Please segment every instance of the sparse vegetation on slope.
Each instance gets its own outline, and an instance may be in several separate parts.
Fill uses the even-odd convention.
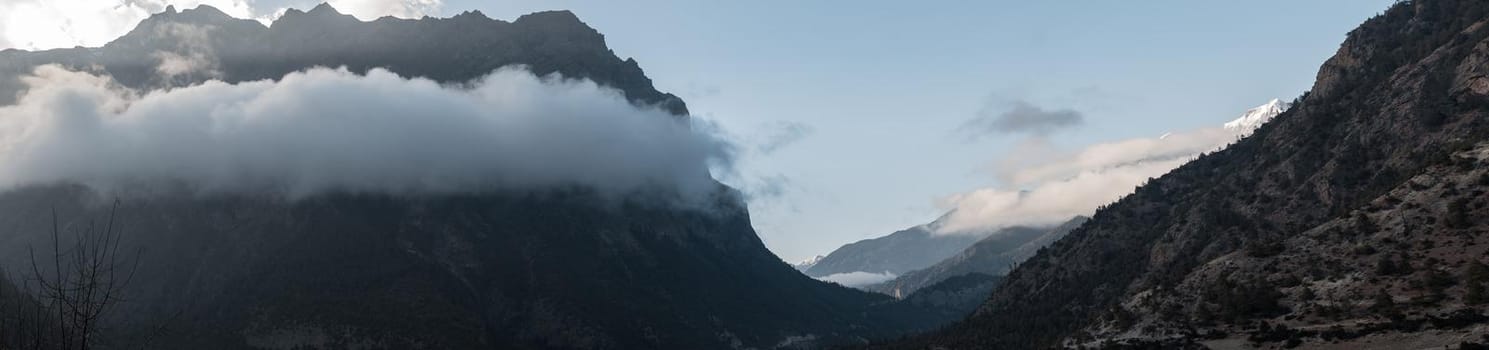
[[[1461,0],[1420,0],[1400,3],[1350,33],[1336,55],[1323,65],[1313,88],[1290,109],[1246,139],[1189,163],[1137,189],[1133,194],[1097,212],[1090,222],[1014,270],[975,315],[960,325],[887,347],[1009,348],[1017,349],[1106,344],[1123,339],[1174,345],[1227,336],[1200,334],[1201,321],[1185,318],[1203,314],[1216,325],[1255,324],[1247,330],[1263,330],[1257,322],[1298,312],[1291,298],[1307,296],[1298,286],[1328,279],[1277,265],[1295,248],[1288,243],[1332,223],[1349,223],[1350,234],[1364,237],[1396,223],[1369,212],[1352,214],[1395,190],[1426,191],[1435,185],[1408,181],[1451,163],[1451,155],[1489,136],[1489,29],[1489,3]],[[1444,257],[1428,262],[1442,248],[1399,246],[1405,239],[1385,241],[1349,239],[1326,244],[1344,260],[1363,262],[1353,268],[1381,272],[1393,280],[1416,280],[1422,296],[1467,292],[1447,281],[1456,273]],[[1453,205],[1452,200],[1486,188],[1477,180],[1454,189],[1461,193],[1444,202],[1430,202],[1432,215],[1411,221],[1412,235],[1430,236],[1433,245],[1464,245],[1483,216],[1470,201]],[[1365,282],[1367,294],[1353,300],[1343,314],[1385,316],[1412,306],[1398,285]],[[1300,275],[1229,275],[1199,287],[1191,284],[1226,259],[1256,259],[1250,266]],[[1383,293],[1395,304],[1369,309]],[[1184,307],[1183,295],[1192,295],[1205,301]],[[1171,327],[1151,327],[1154,319],[1176,323]],[[1407,262],[1396,256],[1402,250],[1410,254]],[[1314,298],[1333,296],[1314,289]]]

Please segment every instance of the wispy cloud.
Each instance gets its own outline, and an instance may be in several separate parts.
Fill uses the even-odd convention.
[[[782,174],[776,174],[761,177],[745,188],[745,193],[751,202],[761,202],[779,199],[785,196],[791,189],[794,185],[790,178]]]
[[[849,287],[860,287],[885,282],[894,279],[897,275],[889,272],[875,273],[856,271],[858,272],[840,273],[817,278],[823,281],[837,283]]]
[[[942,200],[942,206],[952,210],[937,230],[941,233],[953,233],[977,230],[990,230],[1013,226],[1037,226],[1058,224],[1078,215],[1089,215],[1098,207],[1119,199],[1150,178],[1159,176],[1188,161],[1188,158],[1146,160],[1109,168],[1086,169],[1070,177],[1038,183],[1027,189],[1017,189],[985,188],[951,196]]]
[[[938,204],[951,211],[937,232],[948,233],[993,229],[1019,225],[1042,225],[1057,224],[1077,215],[1089,215],[1099,207],[1113,202],[1130,193],[1138,186],[1152,178],[1159,177],[1204,153],[1218,150],[1248,134],[1250,129],[1211,127],[1170,133],[1157,137],[1136,138],[1087,146],[1075,152],[1062,153],[1037,139],[1031,140],[1003,158],[1005,170],[998,173],[1002,186],[979,189],[946,197]],[[1258,119],[1264,121],[1276,114],[1269,114]]]
[[[974,118],[962,124],[958,130],[973,139],[989,134],[1018,134],[1047,135],[1056,131],[1081,125],[1085,119],[1081,113],[1072,109],[1047,109],[1022,100],[1017,100],[1007,103],[991,103],[983,107]]]
[[[780,121],[768,124],[764,127],[765,131],[756,149],[762,154],[769,155],[785,147],[798,142],[808,137],[814,133],[815,129],[809,125],[800,122],[784,121]]]

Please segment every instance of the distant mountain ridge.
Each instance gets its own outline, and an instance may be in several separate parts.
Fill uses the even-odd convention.
[[[793,267],[800,271],[805,271],[809,269],[822,259],[825,256],[818,255],[811,258],[792,264]]]
[[[933,222],[899,231],[886,236],[863,240],[845,245],[820,258],[803,271],[811,276],[820,278],[832,275],[857,272],[878,273],[888,273],[898,276],[896,280],[901,281],[909,277],[904,275],[913,271],[924,269],[954,256],[985,237],[999,235],[992,231],[978,230],[950,233],[935,232],[950,213]],[[1291,105],[1276,98],[1266,103],[1247,110],[1238,117],[1223,124],[1222,128],[1244,136],[1265,124],[1288,109]],[[907,295],[911,290],[923,287],[925,283],[917,283],[900,295]],[[874,289],[894,295],[891,290]],[[1173,134],[1166,134],[1159,139],[1165,139]],[[1031,252],[1017,260],[1032,256]],[[996,274],[988,270],[982,273]],[[1186,153],[1178,156],[1193,156]],[[1019,230],[1030,230],[1027,226]]]
[[[844,274],[857,272],[899,274],[927,267],[956,254],[991,232],[980,231],[949,233],[936,232],[938,224],[934,222],[898,231],[882,237],[862,240],[845,245],[824,256],[809,268],[804,271],[807,275],[820,278],[836,274]]]
[[[1003,276],[1016,265],[1086,222],[1089,218],[1080,216],[1051,227],[1031,227],[1019,226],[1000,229],[975,243],[956,255],[923,269],[908,272],[891,281],[866,287],[864,289],[903,298],[915,293],[921,289],[955,277],[974,273],[993,276]]]

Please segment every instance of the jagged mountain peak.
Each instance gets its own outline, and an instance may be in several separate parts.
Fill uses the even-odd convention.
[[[572,11],[566,10],[552,10],[536,12],[520,16],[515,22],[533,22],[556,23],[561,23],[582,25],[588,28]]]
[[[825,256],[821,255],[817,255],[811,258],[805,259],[791,265],[799,271],[805,271],[809,269],[821,260]]]
[[[143,28],[149,27],[163,23],[213,24],[220,23],[228,23],[240,21],[256,22],[251,20],[235,18],[217,8],[210,5],[203,4],[196,7],[179,10],[173,5],[169,5],[162,12],[151,15],[141,22],[133,31],[123,37],[127,37]]]
[[[217,8],[209,5],[200,5],[194,8],[183,10],[178,14],[184,17],[220,20],[232,20],[234,18]]]
[[[301,11],[297,9],[288,9],[281,17],[274,21],[271,27],[280,27],[284,24],[298,25],[301,23],[326,23],[351,24],[363,22],[352,15],[342,13],[333,7],[328,3],[322,3],[307,11]]]
[[[472,10],[468,11],[465,11],[450,18],[453,19],[470,19],[493,20],[488,16],[478,10]]]
[[[341,15],[342,13],[337,10],[331,5],[327,2],[322,2],[316,6],[311,9],[307,14],[334,15]]]
[[[573,12],[565,10],[556,10],[531,13],[521,16],[511,23],[520,27],[533,28],[548,33],[552,38],[561,42],[569,42],[583,44],[604,43],[604,37],[601,33],[582,21]]]
[[[1262,105],[1249,109],[1239,117],[1224,124],[1224,128],[1242,132],[1249,132],[1254,130],[1288,109],[1290,104],[1275,98]]]

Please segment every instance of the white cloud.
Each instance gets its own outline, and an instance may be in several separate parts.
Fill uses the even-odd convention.
[[[836,283],[849,287],[858,287],[876,284],[891,280],[898,276],[887,271],[882,273],[874,273],[858,271],[857,272],[841,273],[833,274],[817,278],[818,280]]]
[[[1107,168],[1087,170],[1069,178],[1040,183],[1025,191],[990,188],[980,189],[946,198],[943,205],[951,208],[952,212],[942,221],[943,225],[938,228],[938,233],[951,233],[992,229],[1014,226],[1038,226],[1058,224],[1078,215],[1089,215],[1099,206],[1110,203],[1133,191],[1136,187],[1150,178],[1159,176],[1188,161],[1190,157],[1164,160],[1150,160]]]
[[[524,70],[501,69],[462,88],[443,86],[426,79],[407,79],[379,69],[360,76],[343,70],[317,69],[286,75],[282,80],[230,84],[214,81],[199,85],[141,94],[120,88],[108,78],[45,65],[23,81],[31,87],[15,106],[0,107],[0,188],[59,182],[80,183],[102,191],[127,192],[157,184],[184,186],[199,193],[264,192],[296,197],[329,191],[413,194],[583,186],[617,194],[670,188],[685,194],[702,194],[714,188],[707,168],[712,162],[728,162],[729,150],[719,139],[662,110],[633,106],[617,91],[587,81],[536,77]]]
[[[939,222],[936,233],[952,233],[987,230],[1020,225],[1051,225],[1060,223],[1076,215],[1090,215],[1099,207],[1116,201],[1150,179],[1159,177],[1204,153],[1218,150],[1248,135],[1256,128],[1287,110],[1288,105],[1275,99],[1266,104],[1249,110],[1236,119],[1220,127],[1204,128],[1166,134],[1155,138],[1136,138],[1088,146],[1077,152],[1062,155],[1038,136],[1027,139],[999,163],[1005,170],[997,174],[1004,186],[1000,188],[984,188],[943,198],[939,204],[952,212]]]
[[[210,44],[209,36],[211,32],[218,29],[213,26],[195,25],[180,23],[168,23],[157,28],[159,37],[174,39],[172,43],[177,47],[179,52],[159,51],[152,55],[158,60],[156,71],[165,81],[174,81],[179,78],[189,78],[195,76],[210,78],[220,78],[222,74],[218,69],[218,60]]]
[[[1057,224],[1077,215],[1090,215],[1098,207],[1118,200],[1149,179],[1158,177],[1206,152],[1217,150],[1243,136],[1245,132],[1221,128],[1203,128],[1151,138],[1138,138],[1092,145],[1074,153],[1037,160],[1012,154],[1002,163],[1021,166],[999,174],[1006,188],[985,188],[951,196],[942,200],[940,205],[952,211],[937,232],[948,233],[993,229],[1019,225],[1048,225]],[[1049,150],[1034,153],[1049,155]]]
[[[306,9],[318,4],[318,0],[6,0],[0,2],[0,49],[11,48],[34,50],[72,47],[77,46],[98,47],[128,32],[139,22],[153,14],[163,12],[167,6],[174,6],[178,9],[187,9],[205,5],[212,6],[233,17],[257,20],[266,23],[273,20],[289,6]],[[329,0],[330,4],[341,11],[369,21],[384,16],[411,18],[438,14],[444,0]]]
[[[363,20],[372,20],[385,16],[392,16],[402,18],[417,18],[427,15],[436,15],[442,6],[442,0],[332,0],[328,3],[343,13],[352,15]]]
[[[1158,138],[1136,138],[1089,146],[1074,154],[1066,155],[1012,170],[1000,174],[1001,180],[1014,185],[1027,185],[1071,177],[1086,171],[1120,167],[1147,161],[1191,157],[1203,152],[1215,150],[1240,138],[1241,134],[1235,131],[1222,128],[1205,128],[1176,133],[1170,133]]]

